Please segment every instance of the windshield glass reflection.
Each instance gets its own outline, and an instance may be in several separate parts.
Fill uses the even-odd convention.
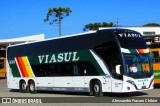
[[[150,77],[152,75],[151,64],[149,57],[149,55],[147,54],[124,54],[124,56],[126,67],[126,73],[124,73],[128,76],[135,78],[143,78]]]

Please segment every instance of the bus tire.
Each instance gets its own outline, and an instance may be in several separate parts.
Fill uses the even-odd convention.
[[[35,87],[35,83],[32,79],[30,82],[29,80],[29,92],[32,93],[37,93],[36,86]]]
[[[19,88],[21,93],[26,93],[27,91],[27,86],[25,81],[23,79],[21,82],[20,80]]]
[[[93,82],[91,80],[90,85],[90,89],[89,96],[93,96]]]
[[[97,97],[102,96],[103,96],[102,90],[102,86],[100,82],[100,80],[99,82],[98,80],[94,82],[93,86],[92,90],[93,88],[93,95],[95,96],[99,96]]]
[[[6,79],[7,78],[6,73],[5,74],[4,78]]]

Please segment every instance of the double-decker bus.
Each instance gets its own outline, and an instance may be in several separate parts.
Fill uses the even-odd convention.
[[[0,50],[0,78],[5,78],[6,76],[6,57],[5,59],[6,55],[5,57],[6,53],[5,50]]]
[[[8,88],[13,89],[18,89],[22,92],[27,92],[34,93],[37,91],[50,91],[83,92],[89,92],[89,95],[102,96],[104,92],[115,92],[119,93],[124,92],[132,92],[144,90],[153,89],[153,83],[154,77],[152,73],[152,68],[151,59],[148,47],[141,34],[137,32],[132,30],[122,29],[101,29],[101,30],[85,33],[67,36],[49,39],[42,41],[35,42],[22,44],[12,45],[7,48],[7,80]]]
[[[157,88],[160,84],[160,35],[152,35],[148,36],[144,36],[144,38],[148,45],[149,49],[151,53],[153,67],[154,79],[154,83],[156,87],[157,85]]]

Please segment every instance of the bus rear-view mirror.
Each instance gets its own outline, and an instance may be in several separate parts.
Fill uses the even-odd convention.
[[[115,69],[116,67],[116,72],[117,74],[121,74],[121,65],[116,65]]]

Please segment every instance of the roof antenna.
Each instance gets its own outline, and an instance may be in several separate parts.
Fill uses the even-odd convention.
[[[117,30],[118,27],[118,19],[117,17],[116,28]]]

